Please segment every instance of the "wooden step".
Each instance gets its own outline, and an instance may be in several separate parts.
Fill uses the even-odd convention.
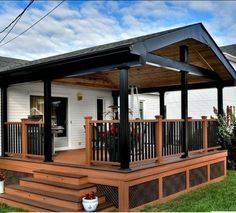
[[[112,203],[107,202],[100,205],[101,204],[99,204],[96,210],[96,212],[106,212],[115,211],[113,210],[117,211],[113,205]]]
[[[57,193],[53,192],[43,191],[38,189],[34,189],[17,185],[10,185],[5,188],[5,192],[8,194],[23,197],[21,198],[26,198],[37,201],[42,202],[49,204],[54,204],[54,205],[72,209],[76,211],[83,210],[83,207],[81,202],[83,198],[71,195]],[[96,196],[97,194],[99,200],[99,204],[103,204],[106,200],[102,193],[96,193]]]
[[[87,176],[75,174],[70,173],[60,172],[48,170],[35,170],[34,173],[34,177],[40,179],[44,179],[57,182],[78,185],[87,183]]]
[[[24,186],[30,188],[38,189],[46,191],[56,192],[58,193],[72,195],[79,196],[79,197],[83,196],[87,193],[94,192],[96,192],[96,185],[94,184],[89,183],[80,185],[76,185],[61,183],[50,181],[42,179],[38,179],[29,177],[25,178],[20,179],[20,186]]]
[[[12,207],[21,208],[31,211],[42,211],[61,212],[73,212],[74,210],[72,209],[60,207],[54,205],[46,204],[42,202],[35,201],[30,199],[27,199],[17,196],[5,194],[0,194],[0,202],[3,203],[4,203]]]

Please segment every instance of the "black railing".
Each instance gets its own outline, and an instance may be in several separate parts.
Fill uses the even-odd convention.
[[[118,144],[119,138],[119,123],[112,122],[106,122],[102,123],[93,123],[91,124],[92,128],[92,160],[101,161],[119,162],[119,142]]]
[[[132,121],[128,124],[130,124],[130,135],[131,161],[137,161],[151,159],[155,158],[156,156],[155,129],[155,121],[147,121],[149,122],[143,121]]]
[[[7,129],[7,148],[6,152],[11,153],[17,153],[21,154],[22,152],[22,139],[21,135],[22,129],[21,122],[9,122],[6,127]]]
[[[29,124],[31,123],[27,124],[27,154],[34,155],[43,155],[44,153],[44,126],[42,123],[36,124]]]
[[[182,145],[183,127],[183,122],[182,120],[178,120],[168,121],[167,120],[162,123],[163,127],[162,129],[163,139],[163,145],[162,155],[165,156],[173,155],[178,154],[182,152]]]
[[[218,134],[217,136],[218,128],[218,124],[217,120],[208,120],[207,134],[208,146],[209,148],[219,146],[218,139]]]
[[[100,161],[120,162],[119,147],[119,122],[103,122],[99,122],[91,123],[92,129],[92,160]],[[132,121],[129,123],[130,127],[130,161],[138,161],[143,160],[152,159],[156,157],[155,146],[155,121],[149,122]]]
[[[189,151],[192,151],[199,150],[203,149],[203,124],[202,120],[193,120],[188,122],[188,139]]]

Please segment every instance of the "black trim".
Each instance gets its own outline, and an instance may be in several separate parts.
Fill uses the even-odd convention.
[[[1,89],[1,131],[1,156],[6,156],[5,152],[8,150],[7,143],[7,125],[6,127],[5,122],[7,122],[8,107],[7,100],[7,86],[2,86]]]
[[[165,92],[164,91],[160,91],[159,93],[159,97],[160,103],[159,101],[160,107],[159,105],[160,109],[160,114],[165,120],[166,116],[166,112],[165,101]]]
[[[120,154],[120,168],[123,169],[129,169],[130,157],[130,151],[129,132],[129,123],[128,96],[128,68],[125,67],[120,69],[120,127],[119,132]]]
[[[53,150],[52,143],[52,134],[51,127],[52,129],[51,120],[51,80],[47,79],[45,79],[44,82],[44,154],[45,156],[44,161],[47,162],[52,162],[52,148]]]
[[[223,88],[220,84],[217,88],[217,98],[218,112],[219,115],[223,115],[223,110],[224,112],[223,107]]]
[[[182,145],[183,145],[182,149],[183,153],[184,153],[182,157],[188,157],[188,72],[182,71],[181,72],[181,112],[181,118],[184,119],[183,126],[183,138]],[[186,63],[188,63],[188,61],[189,51],[187,46],[180,46],[180,61],[182,61]]]

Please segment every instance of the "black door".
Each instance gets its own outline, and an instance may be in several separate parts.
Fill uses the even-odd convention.
[[[52,97],[52,125],[58,126],[62,126],[64,129],[62,133],[58,133],[57,136],[58,137],[67,137],[67,106],[68,102],[67,98],[57,97]]]
[[[103,99],[97,99],[97,120],[103,120],[103,112],[104,114],[103,109]]]

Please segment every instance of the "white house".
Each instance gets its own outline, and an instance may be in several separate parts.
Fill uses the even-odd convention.
[[[52,92],[54,107],[52,118],[51,119],[58,122],[57,116],[62,117],[57,124],[64,127],[63,133],[58,135],[55,139],[55,149],[58,150],[85,148],[84,118],[86,115],[90,115],[97,120],[100,115],[100,119],[110,119],[104,115],[110,110],[109,106],[113,105],[112,91],[95,89],[76,85],[65,85],[57,83],[52,85]],[[35,82],[15,85],[8,88],[8,121],[19,121],[23,118],[27,118],[30,114],[43,114],[43,83]],[[206,89],[202,90],[189,90],[189,117],[198,118],[204,115],[210,116],[214,115],[213,110],[213,106],[217,106],[216,89]],[[133,108],[133,112],[130,116],[133,118],[143,118],[150,119],[159,114],[159,93],[145,94],[138,94],[135,91],[133,96],[129,98],[129,106]],[[165,92],[165,101],[167,116],[167,118],[179,118],[181,109],[180,92]],[[236,87],[228,87],[224,89],[224,106],[229,105],[236,106],[236,96],[234,95],[236,91]],[[230,62],[236,69],[236,57],[232,54],[236,53],[236,45],[229,45],[221,48]],[[0,66],[6,66],[20,64],[26,61],[4,57],[0,57]]]

